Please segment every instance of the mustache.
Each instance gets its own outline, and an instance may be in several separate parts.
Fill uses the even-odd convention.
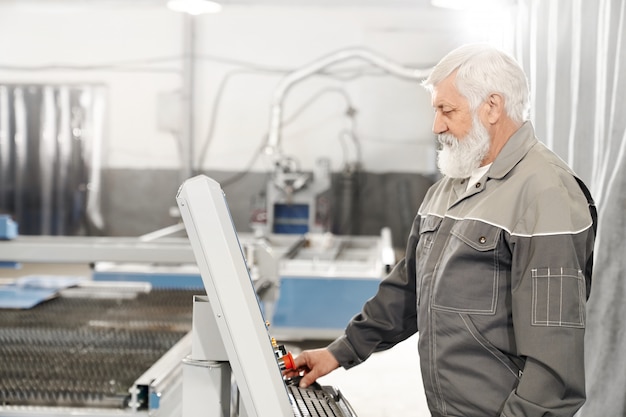
[[[450,134],[441,134],[436,137],[440,146],[446,146],[453,147],[458,145],[459,141],[459,139],[454,136]]]

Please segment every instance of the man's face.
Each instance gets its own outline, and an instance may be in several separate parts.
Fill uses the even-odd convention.
[[[467,99],[460,94],[454,85],[455,73],[448,77],[435,86],[432,97],[432,103],[435,110],[435,117],[433,125],[433,132],[437,134],[441,147],[438,153],[438,166],[443,175],[454,178],[468,178],[474,170],[479,167],[487,155],[489,150],[491,141],[489,133],[480,119],[479,115],[471,110]]]

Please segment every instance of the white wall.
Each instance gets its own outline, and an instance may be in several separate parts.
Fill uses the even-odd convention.
[[[140,61],[148,58],[180,55],[182,24],[181,17],[156,8],[126,8],[119,10],[103,7],[87,8],[53,4],[22,7],[0,3],[0,82],[33,83],[101,83],[108,87],[108,120],[103,153],[103,167],[173,167],[178,166],[175,143],[169,135],[156,131],[156,97],[159,92],[179,88],[181,81],[178,61],[163,65],[176,71],[158,72],[158,66],[151,65],[143,72],[122,72],[121,68],[100,70],[94,67],[128,61]],[[6,70],[6,66],[65,66],[66,64],[80,66],[81,70],[55,69],[48,68],[40,71]]]
[[[435,9],[352,7],[344,8],[227,6],[221,14],[194,17],[196,63],[195,68],[193,149],[196,168],[226,170],[243,170],[254,155],[268,130],[272,95],[280,79],[288,72],[344,47],[365,47],[399,63],[419,67],[429,67],[454,46],[471,41],[502,41],[502,33],[489,22],[478,23],[466,14]],[[0,3],[0,82],[37,83],[99,83],[108,86],[109,103],[102,165],[106,168],[180,168],[181,156],[176,141],[185,139],[183,128],[178,137],[158,127],[173,122],[157,117],[162,110],[184,109],[175,97],[160,101],[161,96],[180,97],[184,84],[184,58],[188,18],[159,6],[138,2],[134,5],[107,6],[106,2],[51,1]],[[345,89],[356,111],[356,134],[360,141],[364,169],[375,172],[409,172],[428,173],[434,171],[434,139],[429,129],[432,120],[429,95],[418,83],[384,75],[374,75],[342,82],[321,76],[311,77],[294,86],[285,98],[284,109],[286,119],[309,99],[329,86]],[[310,169],[318,157],[330,157],[335,171],[356,155],[352,147],[343,152],[338,134],[346,127],[345,100],[339,93],[329,93],[321,96],[282,130],[283,151],[298,158],[304,169]],[[364,61],[350,61],[336,68],[370,71]],[[270,167],[267,158],[259,158],[253,168],[262,171]],[[119,64],[133,60],[140,69],[134,72]],[[218,91],[226,75],[228,80],[219,97]],[[170,58],[154,64],[153,58]],[[31,70],[16,69],[11,66],[31,67]],[[469,31],[466,25],[473,22],[475,26]],[[213,134],[209,135],[211,121],[214,125]],[[115,68],[97,68],[101,65],[111,65]]]

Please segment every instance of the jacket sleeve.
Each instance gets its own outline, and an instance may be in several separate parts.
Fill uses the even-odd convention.
[[[585,307],[590,287],[595,233],[595,208],[592,201],[586,201],[579,187],[576,194],[574,187],[545,190],[532,203],[516,228],[518,232],[512,234],[510,242],[513,257],[512,274],[512,316],[518,355],[526,361],[517,387],[509,396],[503,407],[501,417],[572,417],[585,401],[584,344],[585,320]]]
[[[419,234],[419,215],[414,222],[407,244],[406,257],[398,263],[386,278],[382,280],[375,296],[366,302],[361,312],[350,321],[343,335],[329,345],[329,349],[341,366],[347,369],[365,361],[372,353],[388,349],[417,332],[417,310],[415,268],[415,251]]]

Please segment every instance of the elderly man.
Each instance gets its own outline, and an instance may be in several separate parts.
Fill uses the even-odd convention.
[[[366,360],[373,352],[385,350],[419,331],[419,351],[423,383],[432,416],[479,417],[499,416],[508,417],[573,416],[585,400],[584,356],[585,306],[590,291],[596,219],[596,210],[588,190],[567,165],[537,140],[528,117],[528,84],[522,69],[509,55],[486,45],[466,45],[446,55],[423,84],[432,92],[432,102],[435,114],[433,128],[439,139],[438,165],[443,177],[429,190],[417,213],[407,244],[406,256],[380,284],[378,292],[348,324],[345,334],[323,349],[304,351],[295,359],[297,370],[285,376],[300,374],[303,387],[339,367],[350,368]]]

